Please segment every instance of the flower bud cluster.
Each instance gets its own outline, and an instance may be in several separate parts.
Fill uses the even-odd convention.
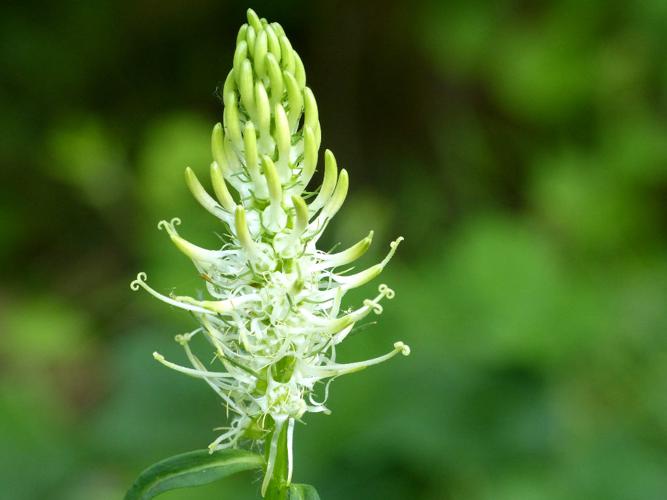
[[[209,296],[206,301],[184,296],[166,296],[149,287],[143,272],[131,283],[134,290],[142,288],[168,304],[191,312],[201,325],[195,330],[175,338],[183,346],[191,367],[174,364],[155,352],[155,359],[172,369],[203,380],[218,394],[233,415],[229,425],[209,446],[211,451],[237,445],[242,439],[271,440],[264,490],[272,472],[277,437],[286,424],[290,453],[294,422],[308,412],[327,412],[328,383],[321,402],[313,396],[318,382],[375,365],[399,353],[407,355],[410,348],[398,341],[390,353],[366,361],[343,364],[336,362],[336,347],[352,330],[356,323],[371,313],[382,313],[381,301],[395,293],[383,284],[376,295],[354,309],[341,312],[341,301],[346,291],[363,285],[376,278],[391,259],[402,238],[391,243],[387,256],[379,263],[359,272],[337,271],[346,268],[365,253],[371,244],[373,232],[346,250],[328,254],[315,247],[326,226],[342,206],[348,192],[348,173],[338,167],[333,152],[325,150],[323,183],[315,193],[306,191],[317,167],[321,136],[316,99],[307,84],[303,63],[279,24],[266,22],[249,9],[248,22],[239,30],[233,64],[222,89],[224,120],[214,126],[211,139],[212,157],[210,172],[213,196],[204,188],[191,168],[185,169],[186,182],[194,198],[226,227],[226,243],[219,249],[205,249],[184,239],[177,230],[180,220],[163,221],[159,224],[180,251],[189,257],[203,279]],[[196,335],[203,335],[212,347],[216,369],[200,360],[190,348],[190,340]]]

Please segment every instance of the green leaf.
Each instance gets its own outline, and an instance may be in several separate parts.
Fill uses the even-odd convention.
[[[197,450],[168,458],[157,463],[144,470],[139,476],[126,495],[124,500],[149,500],[161,493],[173,489],[207,484],[235,473],[247,470],[260,469],[265,464],[262,456],[242,450],[224,450],[211,454],[206,450]]]
[[[319,495],[313,486],[305,484],[291,484],[288,491],[288,500],[321,500]]]

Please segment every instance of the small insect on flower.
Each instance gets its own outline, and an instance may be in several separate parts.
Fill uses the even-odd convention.
[[[154,358],[169,368],[205,381],[223,401],[232,416],[225,430],[209,445],[210,452],[237,445],[244,440],[256,441],[268,450],[262,495],[271,481],[280,447],[286,447],[288,485],[291,481],[293,425],[308,412],[330,413],[325,405],[330,387],[327,382],[323,400],[317,401],[313,393],[317,383],[378,364],[398,354],[408,355],[411,349],[402,342],[396,342],[389,353],[365,361],[337,363],[336,348],[365,316],[382,313],[382,300],[394,298],[394,291],[381,284],[376,295],[350,311],[341,312],[341,302],[345,292],[366,284],[378,276],[392,258],[403,238],[391,242],[385,259],[365,270],[351,274],[341,270],[362,256],[369,249],[373,236],[372,232],[351,247],[332,254],[316,249],[317,241],[346,198],[349,183],[347,170],[338,168],[333,152],[325,149],[323,183],[309,198],[305,194],[317,166],[321,139],[316,99],[307,84],[303,63],[279,24],[266,22],[249,9],[248,22],[239,30],[233,64],[222,89],[224,119],[212,129],[210,175],[214,196],[206,191],[191,168],[185,170],[185,181],[195,199],[228,229],[229,239],[220,249],[204,249],[182,238],[176,229],[181,220],[161,221],[158,225],[181,252],[191,259],[210,296],[205,301],[185,296],[165,296],[148,285],[146,274],[140,273],[130,286],[135,290],[141,288],[168,304],[192,312],[200,327],[175,339],[182,345],[191,367],[175,364],[156,352]],[[196,334],[205,337],[213,351],[216,368],[205,365],[189,346]]]

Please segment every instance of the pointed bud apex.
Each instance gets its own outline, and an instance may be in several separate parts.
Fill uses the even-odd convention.
[[[269,24],[273,29],[275,33],[278,37],[285,36],[285,32],[282,26],[277,22],[273,22]]]
[[[399,244],[403,241],[403,237],[399,237],[398,239],[390,243],[390,250],[383,260],[379,263],[363,271],[350,275],[332,275],[332,279],[343,286],[346,289],[356,288],[369,282],[380,274],[395,254]],[[380,291],[382,295],[390,299],[393,298],[393,291],[385,286],[381,286]]]
[[[346,250],[333,254],[326,254],[322,257],[322,261],[319,268],[323,269],[336,267],[350,264],[366,253],[372,242],[374,232],[370,230],[370,234]]]
[[[194,244],[186,240],[179,235],[175,228],[176,225],[180,225],[181,221],[177,217],[168,222],[163,220],[158,223],[158,229],[165,229],[174,245],[184,254],[191,259],[199,264],[204,263],[215,263],[219,260],[220,256],[219,252],[205,249]]]
[[[221,217],[221,208],[218,204],[206,191],[201,184],[193,171],[190,167],[186,167],[185,174],[186,182],[192,194],[203,207],[212,214],[218,217]]]
[[[247,16],[248,24],[254,28],[254,30],[258,32],[261,31],[262,27],[261,21],[257,15],[254,10],[249,8],[247,11]]]

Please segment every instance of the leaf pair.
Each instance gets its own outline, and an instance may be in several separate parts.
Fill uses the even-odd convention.
[[[124,500],[149,500],[162,493],[173,489],[197,486],[207,484],[241,471],[260,469],[264,466],[264,460],[262,456],[244,450],[228,449],[211,454],[208,450],[198,450],[170,457],[151,466],[141,473],[126,495]],[[288,500],[319,500],[319,496],[313,486],[300,484],[291,484],[288,490]]]

